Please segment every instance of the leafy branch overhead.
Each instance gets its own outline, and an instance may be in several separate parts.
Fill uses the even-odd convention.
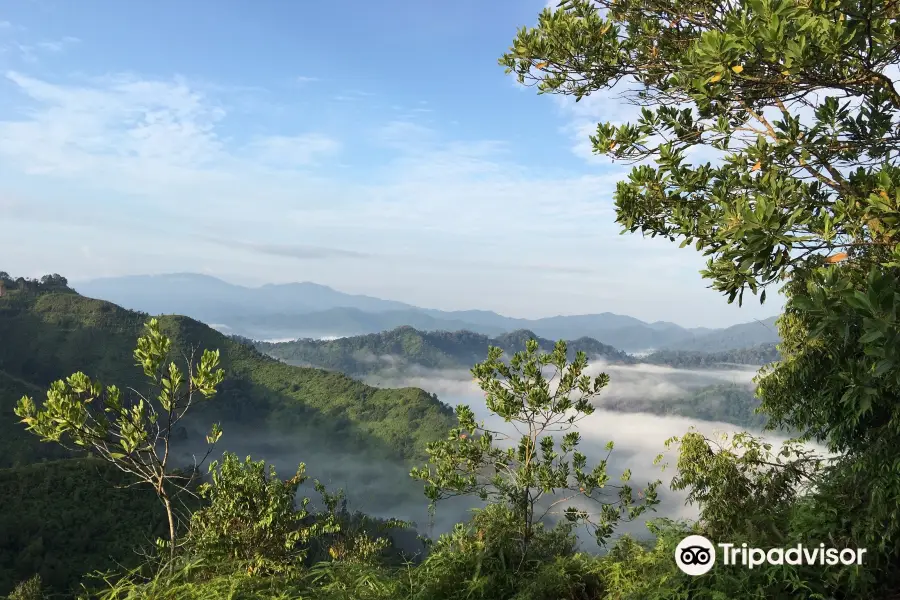
[[[566,0],[557,11],[543,10],[537,28],[523,28],[500,62],[525,85],[536,85],[540,92],[575,96],[577,101],[594,92],[626,84],[625,97],[642,108],[636,122],[619,125],[600,123],[591,139],[596,153],[639,164],[615,191],[618,222],[627,229],[681,240],[711,256],[704,274],[732,301],[800,271],[844,259],[869,264],[899,264],[900,174],[897,169],[900,96],[886,70],[899,61],[897,3],[889,2],[754,0],[738,3],[704,0],[689,3],[630,0]],[[693,167],[685,161],[688,151],[704,146],[722,160]]]
[[[892,0],[748,0],[743,2],[660,0],[565,0],[557,10],[543,10],[536,28],[522,28],[500,63],[523,84],[536,86],[539,92],[574,96],[577,101],[595,92],[624,87],[623,96],[641,108],[632,123],[599,123],[591,140],[596,153],[634,164],[627,179],[618,183],[614,195],[618,222],[624,229],[694,245],[709,258],[703,276],[732,303],[748,289],[765,301],[766,286],[779,285],[787,301],[779,323],[781,360],[764,368],[757,378],[757,393],[770,428],[786,427],[825,444],[839,459],[829,472],[829,494],[815,496],[817,520],[833,519],[817,531],[842,532],[861,546],[896,552],[900,521],[897,445],[900,441],[900,294],[900,96],[894,82],[900,61],[900,4]],[[840,520],[850,506],[855,511],[852,525]],[[687,162],[688,153],[715,160]]]
[[[486,406],[491,412],[512,425],[520,436],[517,440],[487,428],[476,420],[473,410],[464,404],[457,407],[459,426],[451,430],[447,439],[429,444],[430,465],[412,470],[412,476],[425,482],[425,494],[432,502],[459,495],[474,495],[485,501],[499,502],[508,506],[520,520],[523,545],[527,545],[548,514],[560,514],[573,523],[587,523],[593,526],[598,543],[604,543],[620,520],[631,520],[656,504],[656,481],[636,494],[629,484],[630,472],[626,471],[621,475],[622,485],[613,485],[606,466],[614,444],[607,444],[607,456],[592,469],[588,468],[586,455],[577,450],[582,438],[574,428],[577,423],[594,412],[592,401],[608,384],[609,377],[603,372],[592,378],[586,374],[587,358],[582,352],[569,364],[565,342],[558,342],[552,353],[539,352],[537,340],[529,340],[525,350],[514,354],[508,364],[502,360],[502,350],[492,346],[485,361],[475,366],[472,371],[485,395]],[[569,504],[563,511],[557,508]]]

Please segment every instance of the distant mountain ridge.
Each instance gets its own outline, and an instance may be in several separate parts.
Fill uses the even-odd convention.
[[[354,377],[360,377],[386,371],[402,371],[414,367],[430,369],[467,369],[484,360],[490,346],[500,347],[509,356],[524,349],[528,340],[536,338],[542,351],[550,352],[556,341],[543,338],[528,330],[518,330],[493,337],[471,331],[433,332],[420,331],[408,326],[401,326],[389,331],[332,340],[305,339],[283,342],[269,342],[242,340],[264,353],[293,365],[338,371]],[[590,361],[600,359],[618,364],[636,364],[640,362],[684,368],[716,368],[728,363],[759,366],[778,359],[778,354],[773,345],[764,345],[753,348],[710,353],[694,351],[660,351],[643,358],[638,358],[591,338],[584,337],[566,342],[570,360],[578,352],[584,352]]]
[[[540,338],[529,330],[519,330],[493,337],[469,331],[445,332],[423,332],[408,326],[402,326],[386,332],[329,340],[304,339],[288,342],[254,342],[259,351],[294,365],[334,370],[353,376],[362,376],[388,369],[406,369],[413,366],[434,369],[467,369],[486,358],[489,346],[501,347],[508,356],[523,349],[528,340],[537,339],[542,350],[551,351],[556,342]],[[600,356],[608,360],[629,364],[635,360],[627,354],[590,338],[584,338],[568,343],[569,356],[573,356],[580,350],[592,357]]]
[[[524,319],[508,317],[486,310],[445,311],[418,307],[402,302],[346,293],[316,283],[269,284],[254,288],[231,284],[207,275],[182,273],[178,274],[129,276],[93,280],[74,286],[81,294],[152,314],[182,314],[216,326],[225,332],[255,339],[289,339],[357,336],[376,333],[406,326],[425,331],[470,331],[489,336],[525,329],[547,339],[575,339],[587,337],[628,352],[668,349],[723,351],[780,341],[772,324],[775,317],[722,329],[688,328],[662,321],[647,323],[633,317],[606,312],[593,314]]]

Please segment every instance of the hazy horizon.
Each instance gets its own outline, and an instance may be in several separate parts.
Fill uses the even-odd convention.
[[[520,26],[534,24],[546,0],[463,1],[410,6],[403,1],[322,3],[121,2],[98,0],[91,11],[61,0],[5,3],[0,10],[0,212],[8,255],[1,269],[30,276],[56,272],[76,281],[139,272],[198,272],[248,284],[313,281],[339,289],[448,311],[478,307],[519,318],[609,312],[688,326],[721,327],[779,313],[784,298],[772,287],[765,307],[751,296],[742,309],[729,304],[699,276],[707,258],[693,248],[636,234],[620,235],[612,194],[631,168],[592,154],[588,137],[600,120],[629,121],[638,110],[603,92],[576,103],[571,98],[528,95],[496,64]],[[339,23],[354,34],[335,38],[322,23]],[[687,157],[691,161],[717,160],[701,152]]]
[[[760,318],[752,317],[748,314],[742,315],[745,320],[738,320],[714,327],[706,323],[686,324],[681,319],[673,320],[660,318],[647,320],[627,312],[621,313],[600,308],[591,313],[579,312],[564,313],[560,312],[532,315],[509,314],[483,306],[464,306],[460,308],[446,308],[416,305],[402,297],[384,297],[363,291],[350,291],[316,281],[304,280],[277,282],[267,282],[251,285],[236,279],[192,272],[167,272],[163,273],[135,273],[109,277],[69,279],[69,285],[78,291],[78,286],[109,279],[142,278],[181,276],[199,276],[210,277],[230,285],[252,290],[258,290],[270,285],[310,284],[327,287],[339,293],[359,295],[407,304],[412,308],[427,310],[439,310],[447,312],[462,311],[489,311],[501,316],[516,319],[536,320],[547,318],[608,313],[636,318],[648,324],[663,322],[673,323],[685,329],[700,328],[725,328],[735,325],[764,320],[776,316],[780,313],[772,313]],[[229,323],[207,323],[217,329],[221,328],[232,329]],[[342,335],[323,335],[317,337],[324,339],[334,339],[352,336]],[[289,340],[297,339],[292,337],[277,336],[262,341]],[[39,275],[26,275],[35,278]]]

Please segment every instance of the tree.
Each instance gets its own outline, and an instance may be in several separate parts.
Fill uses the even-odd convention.
[[[8,600],[44,600],[46,596],[43,591],[42,578],[38,575],[34,575],[33,577],[18,584],[8,597]]]
[[[609,382],[608,376],[602,372],[592,380],[585,372],[587,364],[586,354],[579,352],[572,363],[568,363],[566,343],[560,340],[551,353],[539,352],[538,341],[533,339],[527,342],[525,350],[514,354],[508,364],[502,361],[502,349],[491,346],[486,360],[471,369],[485,395],[487,409],[513,426],[520,435],[518,440],[485,428],[484,423],[477,423],[470,407],[460,404],[456,410],[459,426],[451,430],[447,439],[428,445],[429,465],[412,470],[412,476],[424,482],[426,496],[433,502],[456,495],[469,494],[507,506],[520,524],[517,532],[526,551],[544,518],[561,505],[578,499],[583,507],[570,506],[561,512],[569,523],[587,523],[593,527],[598,544],[604,544],[618,521],[633,519],[658,502],[655,491],[659,481],[652,483],[637,495],[643,502],[636,502],[629,482],[630,470],[623,473],[621,486],[612,485],[606,468],[608,457],[589,471],[586,456],[577,450],[581,438],[574,425],[595,411],[591,402]],[[595,505],[600,513],[594,514],[583,506]],[[603,495],[610,489],[617,490],[614,498]],[[614,447],[611,441],[606,447],[610,454]],[[512,442],[505,448],[500,446],[505,441]],[[563,434],[559,441],[554,434]]]
[[[557,10],[543,10],[537,28],[522,28],[500,62],[525,85],[537,85],[539,92],[574,96],[577,101],[595,92],[625,86],[625,96],[641,109],[633,123],[600,123],[591,140],[596,153],[637,164],[615,190],[617,221],[624,229],[692,244],[710,258],[702,274],[731,301],[741,302],[747,288],[764,303],[768,287],[784,284],[787,306],[779,323],[782,360],[761,372],[758,392],[771,427],[790,426],[840,454],[844,499],[833,502],[835,514],[843,514],[842,506],[860,506],[851,526],[835,517],[835,526],[868,547],[900,553],[900,454],[900,410],[896,401],[900,386],[900,327],[897,290],[900,285],[900,96],[890,76],[900,57],[899,5],[891,0],[749,0],[741,2],[658,0],[565,0]],[[690,165],[686,153],[699,149],[718,154],[714,161]]]
[[[66,278],[58,274],[49,274],[41,277],[40,282],[40,286],[45,289],[64,289],[68,287],[68,282]]]
[[[176,548],[175,513],[173,502],[193,478],[197,467],[188,476],[172,471],[170,436],[196,400],[212,398],[224,377],[224,371],[218,368],[219,351],[204,350],[199,362],[195,363],[193,353],[186,360],[186,373],[170,360],[171,340],[161,333],[158,320],[152,319],[145,326],[145,334],[138,338],[134,356],[151,386],[159,392],[153,400],[131,388],[132,399],[126,399],[122,391],[114,385],[104,387],[80,371],[50,385],[45,402],[39,407],[28,395],[21,398],[15,411],[29,430],[40,436],[43,441],[53,441],[73,449],[86,449],[95,453],[121,470],[134,476],[138,482],[151,485],[165,508],[169,527],[170,557],[174,557]],[[204,461],[221,435],[220,427],[215,424],[207,438],[209,450],[200,462]]]
[[[295,499],[299,486],[306,480],[305,465],[300,464],[295,475],[284,482],[278,478],[273,465],[267,468],[264,461],[252,461],[248,456],[243,463],[233,453],[225,453],[221,463],[214,461],[208,466],[213,480],[198,487],[199,495],[207,501],[207,505],[192,514],[188,543],[191,549],[213,559],[242,562],[252,573],[277,572],[289,567],[293,561],[303,559],[302,549],[298,545],[303,537],[304,529],[301,525],[308,515],[306,508],[309,500],[305,497],[299,510],[295,509]]]

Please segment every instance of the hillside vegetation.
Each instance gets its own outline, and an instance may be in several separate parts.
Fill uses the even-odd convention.
[[[138,566],[144,559],[137,551],[152,552],[155,541],[165,530],[165,517],[153,493],[148,489],[133,486],[133,480],[110,463],[95,459],[68,459],[41,463],[0,470],[0,596],[10,592],[16,583],[37,574],[49,589],[63,594],[70,593],[91,573]]]
[[[173,340],[175,353],[212,348],[220,349],[222,365],[228,374],[215,403],[201,408],[197,414],[204,422],[238,422],[316,440],[327,447],[338,439],[341,447],[388,458],[405,459],[420,456],[425,443],[440,436],[452,419],[452,412],[435,397],[419,389],[376,389],[336,372],[292,366],[266,356],[190,318],[167,316],[160,318],[161,327]],[[132,345],[148,316],[102,301],[85,298],[73,292],[12,293],[0,299],[0,412],[0,431],[11,432],[0,441],[0,467],[26,463],[50,448],[43,444],[41,451],[10,424],[18,421],[12,414],[13,405],[23,393],[46,388],[52,381],[80,370],[105,381],[115,381],[121,386],[142,386],[131,357]]]
[[[38,571],[53,590],[62,591],[79,582],[88,571],[132,564],[140,557],[131,552],[136,543],[152,543],[159,511],[152,494],[148,497],[137,490],[116,491],[128,479],[102,461],[56,460],[75,456],[59,445],[42,443],[24,428],[12,411],[23,394],[41,399],[50,383],[80,370],[102,381],[142,390],[146,388],[132,357],[133,343],[148,317],[103,301],[85,298],[62,285],[43,286],[32,280],[18,289],[14,281],[0,303],[0,444],[0,506],[12,507],[0,525],[0,595],[26,576]],[[182,316],[161,317],[160,326],[172,340],[175,355],[211,348],[220,350],[221,360],[228,373],[213,403],[197,407],[191,422],[204,431],[213,421],[293,436],[300,440],[372,460],[402,461],[422,457],[426,443],[439,438],[453,422],[452,412],[432,395],[418,389],[377,389],[335,372],[290,366],[226,337],[203,324]],[[78,515],[83,508],[91,513],[90,519]],[[87,497],[98,504],[85,505]]]
[[[484,355],[490,346],[499,347],[510,355],[523,349],[527,340],[536,339],[542,349],[549,351],[556,343],[526,330],[519,330],[493,337],[465,330],[452,332],[438,331],[421,331],[409,326],[402,326],[386,332],[330,340],[302,339],[285,342],[254,341],[234,335],[237,340],[255,347],[264,353],[290,364],[320,368],[342,372],[354,376],[362,376],[390,370],[401,370],[414,366],[430,369],[467,369]],[[772,343],[715,352],[681,350],[660,350],[639,359],[588,336],[567,342],[570,358],[580,351],[592,358],[618,364],[648,363],[683,368],[714,368],[732,365],[764,366],[779,359],[776,344]]]
[[[523,350],[528,339],[537,339],[541,348],[548,351],[554,347],[554,342],[539,337],[527,330],[520,330],[492,337],[469,331],[443,332],[427,332],[405,326],[381,333],[331,340],[304,339],[282,343],[252,342],[261,351],[291,364],[311,366],[338,371],[353,375],[364,375],[390,369],[401,369],[413,366],[435,369],[468,369],[486,355],[490,346],[499,347],[509,354]],[[602,357],[607,360],[630,364],[635,360],[625,353],[590,338],[582,338],[568,343],[570,358],[580,350],[592,357]]]
[[[777,344],[763,344],[746,348],[714,352],[710,351],[668,350],[657,351],[641,359],[644,362],[681,368],[712,368],[733,365],[744,365],[763,366],[779,360],[780,355],[777,349]]]
[[[598,407],[621,412],[636,412],[667,416],[676,416],[701,420],[728,423],[738,427],[759,430],[763,429],[767,422],[765,416],[755,412],[761,403],[755,396],[753,389],[747,386],[730,383],[724,383],[704,387],[691,392],[663,399],[640,398],[618,399],[605,398],[598,403]]]

